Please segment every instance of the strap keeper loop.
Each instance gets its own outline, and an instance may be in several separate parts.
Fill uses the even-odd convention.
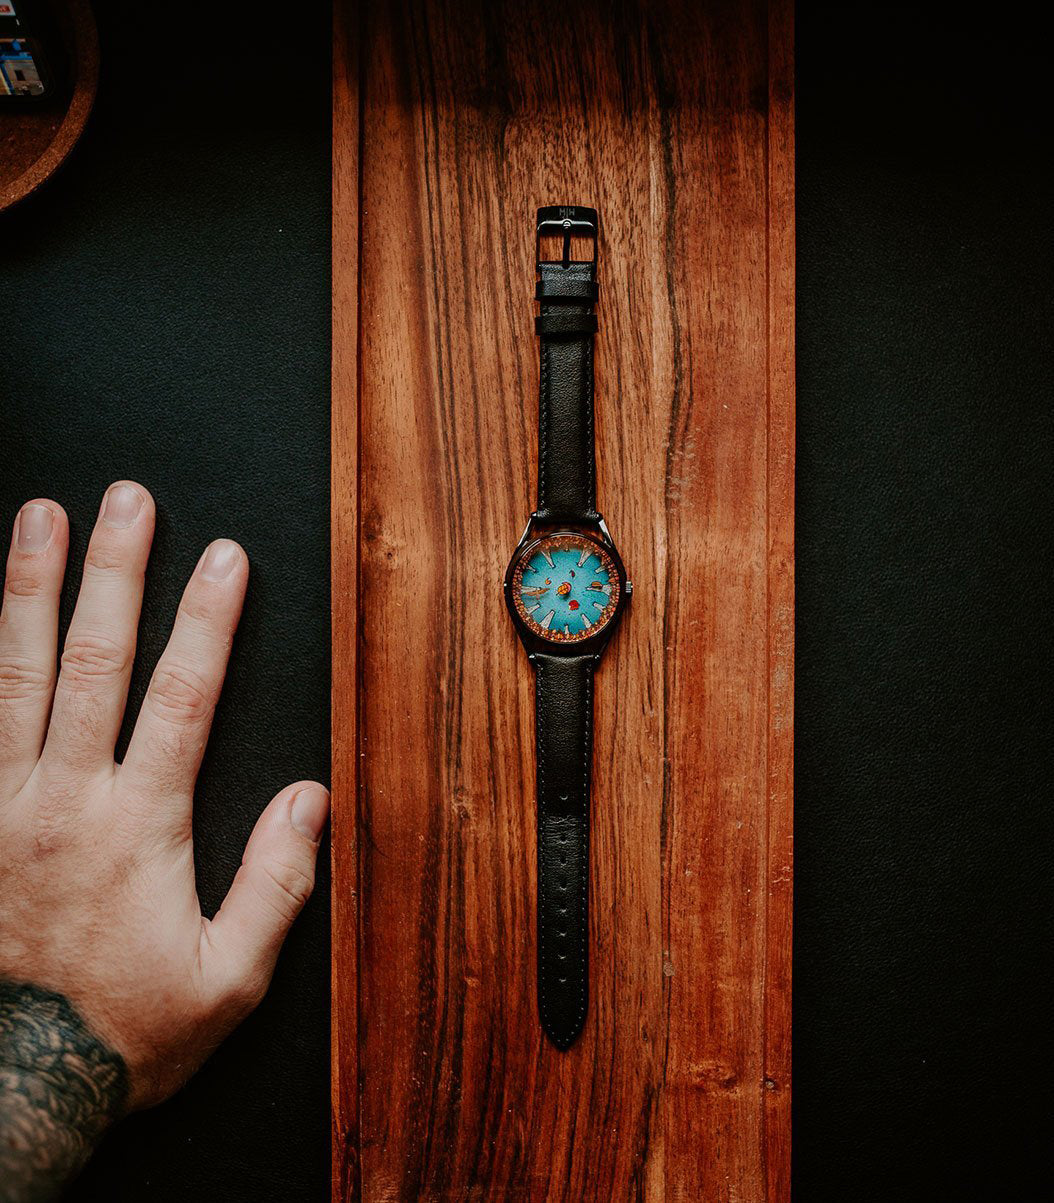
[[[596,281],[577,279],[556,280],[550,278],[537,281],[535,297],[537,301],[553,302],[596,303],[599,293],[599,286]]]
[[[542,314],[535,318],[536,335],[551,338],[574,338],[595,334],[598,328],[597,318],[595,314],[565,313]]]

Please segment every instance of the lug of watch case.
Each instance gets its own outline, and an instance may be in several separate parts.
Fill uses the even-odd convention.
[[[589,846],[594,670],[629,601],[633,589],[603,518],[596,507],[595,454],[593,423],[595,306],[599,293],[596,277],[599,223],[596,210],[583,206],[549,206],[539,209],[536,229],[538,264],[536,333],[540,336],[539,445],[538,508],[529,519],[505,573],[504,594],[510,616],[535,672],[536,703],[538,1004],[543,1030],[557,1049],[568,1050],[583,1030],[588,1006],[588,932]],[[592,238],[593,259],[577,262],[570,259],[572,237]],[[542,238],[562,236],[562,257],[555,261],[541,259]]]

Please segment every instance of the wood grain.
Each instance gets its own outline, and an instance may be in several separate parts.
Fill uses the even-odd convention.
[[[792,17],[789,3],[552,4],[407,2],[337,9],[335,46],[333,475],[334,673],[334,1198],[377,1200],[785,1200],[789,1198],[791,809],[793,584],[793,176]],[[634,603],[597,673],[592,870],[591,1010],[582,1039],[564,1055],[544,1042],[535,1015],[533,690],[531,676],[502,604],[502,570],[534,500],[538,368],[532,321],[534,208],[552,201],[597,205],[602,223],[596,419],[599,499],[634,581]]]
[[[342,1200],[359,1197],[358,1126],[358,848],[358,826],[359,572],[358,438],[359,312],[359,111],[358,26],[351,10],[338,1],[334,7],[332,222],[331,591],[332,652],[331,699],[331,847],[332,901],[331,1014],[332,1198]]]

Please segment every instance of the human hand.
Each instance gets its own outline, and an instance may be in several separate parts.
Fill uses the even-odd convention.
[[[225,903],[212,921],[202,916],[195,888],[191,824],[193,791],[246,589],[249,562],[238,544],[221,539],[208,546],[186,587],[168,645],[154,672],[123,763],[114,763],[114,749],[126,703],[154,518],[153,500],[141,486],[121,481],[108,489],[89,545],[80,592],[56,675],[58,612],[70,532],[64,510],[50,499],[29,503],[20,510],[11,544],[0,624],[0,1201],[48,1198],[83,1162],[106,1125],[125,1111],[155,1104],[176,1091],[263,996],[288,928],[311,892],[318,844],[328,813],[328,792],[316,782],[300,782],[283,789],[260,815]]]

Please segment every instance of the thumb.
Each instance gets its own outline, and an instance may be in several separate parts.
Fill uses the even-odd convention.
[[[207,949],[218,984],[244,998],[251,1006],[258,1002],[268,986],[280,948],[291,925],[312,892],[319,841],[329,813],[329,792],[318,782],[302,781],[286,788],[273,799],[258,820],[246,846],[242,863],[220,910],[207,929]]]

